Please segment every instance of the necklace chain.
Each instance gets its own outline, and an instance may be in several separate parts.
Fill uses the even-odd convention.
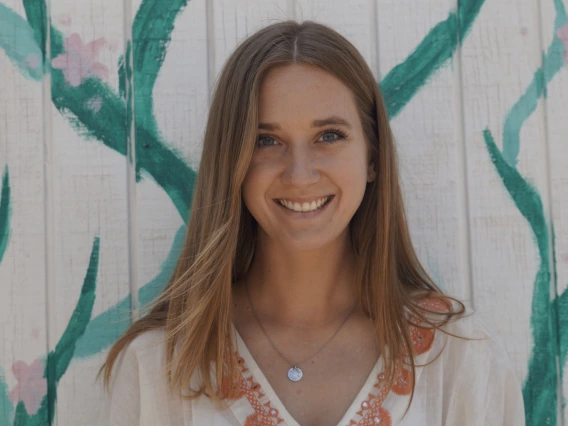
[[[316,356],[327,347],[327,346],[331,341],[338,333],[342,328],[353,313],[357,307],[357,303],[343,321],[341,325],[333,335],[327,340],[323,346],[312,355],[308,358],[298,363],[293,363],[288,360],[276,346],[270,338],[267,333],[263,325],[254,308],[248,286],[248,282],[245,285],[249,301],[252,311],[262,330],[264,334],[276,352],[292,367],[296,367],[310,360]]]

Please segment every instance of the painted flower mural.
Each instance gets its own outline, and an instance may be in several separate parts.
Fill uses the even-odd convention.
[[[28,414],[33,415],[39,410],[42,400],[45,395],[47,387],[47,383],[43,375],[45,364],[44,360],[36,359],[29,365],[25,362],[20,360],[15,362],[12,367],[12,371],[18,382],[18,383],[10,393],[10,397],[15,407],[21,400]]]
[[[567,65],[568,63],[568,24],[567,24],[557,29],[556,36],[563,42],[564,46],[564,60]]]
[[[64,44],[64,53],[57,56],[51,62],[53,68],[62,70],[66,81],[73,87],[79,86],[85,78],[97,77],[102,80],[108,78],[108,68],[104,65],[96,61],[96,57],[101,48],[106,44],[106,40],[102,38],[90,42],[84,45],[78,33],[74,33],[65,39]]]

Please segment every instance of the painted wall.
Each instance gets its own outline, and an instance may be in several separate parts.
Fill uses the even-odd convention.
[[[368,61],[384,93],[400,152],[402,178],[411,232],[422,262],[443,289],[473,305],[482,321],[504,345],[523,385],[528,425],[568,425],[568,381],[563,375],[568,349],[568,33],[567,0],[286,0],[190,0],[0,0],[0,425],[93,425],[102,398],[92,381],[109,348],[130,322],[129,315],[159,292],[171,272],[183,241],[212,85],[224,61],[240,39],[264,25],[287,18],[312,19],[330,24],[354,43]]]

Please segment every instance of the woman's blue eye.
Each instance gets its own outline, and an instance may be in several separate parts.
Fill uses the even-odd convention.
[[[266,136],[260,135],[257,141],[257,145],[260,147],[265,147],[270,146],[272,145],[265,145],[260,142],[267,139],[272,139],[273,141],[273,138],[269,136]]]
[[[327,144],[331,144],[347,137],[347,134],[342,131],[338,129],[328,129],[322,133],[322,137],[327,134],[334,134],[338,137],[337,138],[329,140],[325,140],[325,137],[323,141],[323,142]]]
[[[348,136],[344,132],[338,129],[329,129],[321,133],[320,139],[322,136],[325,139],[321,141],[326,144],[333,144],[339,140],[344,139]],[[273,137],[266,135],[259,135],[257,139],[257,146],[261,148],[273,146],[275,144],[263,144],[262,141],[267,140],[272,140],[275,142]],[[333,134],[337,137],[330,139],[323,136],[329,134]]]
[[[328,143],[332,143],[336,141],[341,138],[337,133],[333,132],[324,132],[326,133],[322,134],[322,138],[323,136],[324,138],[323,142]],[[334,135],[338,138],[336,139],[327,139],[326,141],[325,135]]]

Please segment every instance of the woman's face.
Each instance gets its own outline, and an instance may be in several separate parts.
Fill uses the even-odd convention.
[[[337,78],[318,68],[303,64],[294,65],[272,69],[266,76],[260,88],[259,105],[259,126],[254,154],[243,185],[243,197],[246,206],[259,225],[260,237],[285,246],[290,250],[299,251],[315,250],[347,235],[349,223],[362,201],[367,182],[372,181],[374,176],[368,173],[374,169],[369,163],[368,150],[352,92]],[[310,211],[296,212],[293,208]],[[325,204],[318,206],[325,199]]]

